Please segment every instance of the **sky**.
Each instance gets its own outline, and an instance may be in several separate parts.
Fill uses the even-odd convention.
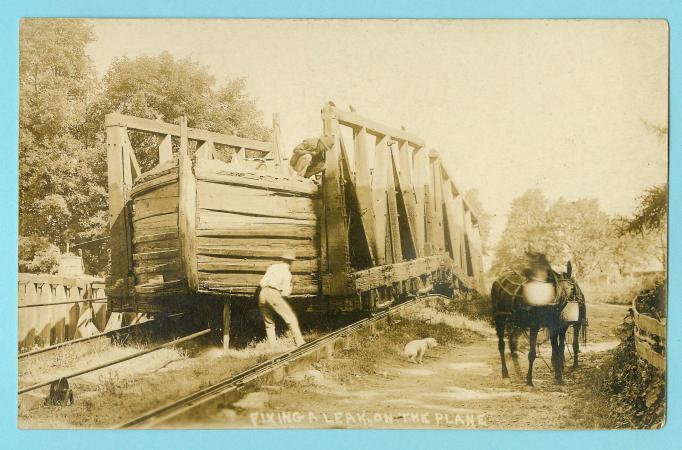
[[[219,85],[234,77],[247,76],[248,88],[270,125],[272,113],[279,113],[284,147],[291,149],[302,139],[322,134],[321,107],[330,100],[343,109],[351,105],[362,115],[397,128],[402,125],[439,152],[460,189],[476,188],[484,208],[493,215],[491,240],[493,245],[503,230],[511,201],[528,189],[540,188],[551,201],[562,196],[567,199],[598,198],[603,209],[610,214],[631,214],[644,188],[667,180],[667,135],[657,134],[656,127],[668,127],[668,29],[665,21],[645,20],[560,20],[546,21],[496,20],[133,20],[91,20],[97,40],[87,47],[99,76],[105,73],[114,57],[152,55],[167,51],[178,58],[189,57],[207,67]]]

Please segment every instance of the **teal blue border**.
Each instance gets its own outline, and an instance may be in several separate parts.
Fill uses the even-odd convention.
[[[92,449],[211,448],[273,448],[318,449],[400,448],[419,449],[453,448],[474,449],[490,448],[615,449],[682,448],[679,429],[681,421],[680,347],[682,334],[678,326],[670,326],[668,367],[669,385],[669,408],[666,428],[659,431],[516,432],[500,431],[332,431],[322,430],[300,431],[141,431],[129,432],[103,431],[20,431],[16,429],[16,314],[15,303],[17,235],[17,78],[18,23],[21,17],[314,17],[497,18],[665,18],[670,23],[671,59],[670,86],[671,111],[670,172],[671,235],[670,240],[670,322],[677,325],[681,318],[681,283],[674,275],[681,273],[680,196],[681,175],[679,126],[681,113],[682,19],[682,1],[643,0],[597,1],[483,0],[458,2],[387,0],[362,1],[352,0],[242,1],[119,0],[106,2],[91,0],[5,0],[0,12],[0,152],[6,172],[0,179],[0,221],[3,238],[1,242],[0,277],[5,295],[0,301],[0,311],[5,319],[0,338],[4,363],[0,364],[1,390],[0,399],[2,448]]]

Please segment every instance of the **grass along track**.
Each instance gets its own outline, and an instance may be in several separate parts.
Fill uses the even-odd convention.
[[[442,298],[442,296],[433,295],[409,300],[371,317],[359,321],[339,329],[274,358],[267,360],[236,375],[227,378],[153,410],[148,411],[132,420],[120,424],[119,428],[176,428],[180,423],[182,427],[201,426],[201,418],[211,414],[222,405],[231,403],[265,383],[282,381],[286,374],[324,358],[332,356],[337,349],[351,346],[352,342],[375,334],[379,328],[390,325],[396,317],[402,317],[422,303]]]

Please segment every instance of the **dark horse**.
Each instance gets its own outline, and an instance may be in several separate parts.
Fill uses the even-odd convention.
[[[520,330],[530,330],[528,359],[529,363],[526,381],[527,385],[532,385],[532,376],[533,364],[536,357],[537,340],[539,329],[548,328],[552,349],[552,364],[556,383],[563,384],[564,350],[566,333],[569,327],[573,325],[573,367],[578,368],[579,337],[582,333],[584,341],[587,322],[584,296],[572,275],[571,265],[569,261],[566,272],[562,274],[549,270],[547,281],[553,283],[556,294],[554,302],[540,306],[529,305],[525,300],[523,286],[529,279],[525,276],[514,272],[502,276],[493,283],[491,293],[493,318],[495,323],[501,360],[503,378],[509,377],[505,359],[505,330],[509,330],[509,344],[512,357],[516,363],[518,352],[517,338]],[[566,309],[571,302],[577,302],[578,314],[577,320],[562,312],[565,308],[567,312],[573,308]]]

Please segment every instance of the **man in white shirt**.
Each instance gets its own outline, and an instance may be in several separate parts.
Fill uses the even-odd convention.
[[[297,318],[293,310],[283,297],[291,295],[292,286],[291,284],[292,276],[290,270],[291,264],[295,259],[295,255],[292,251],[287,251],[280,257],[284,262],[272,264],[267,270],[259,284],[261,288],[260,292],[258,305],[264,320],[266,333],[269,342],[274,343],[276,339],[275,323],[273,313],[274,312],[281,316],[292,332],[296,345],[301,347],[305,342],[301,333]]]

